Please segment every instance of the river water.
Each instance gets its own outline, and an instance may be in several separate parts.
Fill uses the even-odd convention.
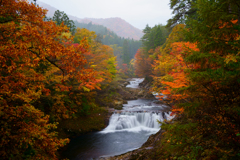
[[[113,113],[109,120],[109,124],[106,128],[99,132],[92,133],[75,138],[68,144],[68,148],[65,152],[64,156],[72,160],[87,160],[98,159],[99,157],[103,157],[117,155],[125,153],[141,147],[141,145],[147,141],[148,137],[152,134],[154,134],[160,130],[160,125],[157,121],[162,121],[165,119],[171,119],[170,113],[165,112],[161,112],[166,106],[154,103],[157,100],[138,99],[128,101],[128,104],[124,104],[123,110],[118,113]],[[138,84],[144,80],[140,78],[135,78],[130,81],[130,85],[125,87],[132,88],[138,88]]]

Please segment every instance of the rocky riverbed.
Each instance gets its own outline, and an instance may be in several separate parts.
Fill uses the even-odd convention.
[[[127,100],[144,99],[150,99],[154,100],[156,99],[154,95],[150,92],[150,82],[148,82],[144,80],[143,79],[139,86],[140,87],[135,87],[133,83],[132,85],[131,82],[135,82],[133,81],[137,79],[135,78],[132,79],[128,79],[120,81],[119,80],[119,84],[116,89],[117,95],[113,101],[113,104],[109,104],[109,108],[113,108],[119,110],[121,110],[123,105],[127,103]]]

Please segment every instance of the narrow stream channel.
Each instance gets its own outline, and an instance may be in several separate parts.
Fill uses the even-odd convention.
[[[139,99],[128,101],[128,104],[125,104],[121,113],[115,113],[110,117],[109,124],[106,128],[99,132],[92,133],[85,135],[72,139],[68,146],[65,156],[71,160],[87,160],[98,159],[99,157],[103,157],[117,155],[122,154],[135,149],[139,148],[145,142],[146,142],[149,136],[159,131],[160,129],[160,124],[156,121],[161,121],[172,118],[168,113],[160,111],[165,107],[159,104],[155,104],[154,100]],[[134,78],[127,87],[132,88],[137,88],[139,83],[140,83],[144,80],[139,78]]]

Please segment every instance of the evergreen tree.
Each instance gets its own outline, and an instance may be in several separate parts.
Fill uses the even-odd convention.
[[[169,33],[165,28],[163,25],[156,25],[152,28],[147,25],[145,29],[142,31],[145,33],[141,40],[142,42],[142,46],[145,48],[146,52],[150,51],[151,49],[153,50],[157,47],[163,45],[166,40],[167,37]]]
[[[76,27],[73,21],[69,19],[69,18],[66,13],[65,14],[62,10],[62,12],[58,10],[57,11],[56,10],[52,19],[57,25],[61,25],[62,21],[69,29],[71,33],[72,31],[72,34],[74,34]]]
[[[185,24],[185,22],[187,19],[187,17],[194,17],[196,14],[197,9],[193,7],[193,3],[197,1],[195,0],[170,0],[170,8],[173,9],[172,14],[174,14],[174,17],[168,20],[166,27],[171,29],[178,24]]]
[[[62,17],[64,13],[58,10],[54,12],[54,16],[53,16],[52,20],[56,22],[55,23],[58,25],[61,25],[62,21]]]

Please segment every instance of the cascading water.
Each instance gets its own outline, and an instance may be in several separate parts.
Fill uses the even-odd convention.
[[[119,111],[111,116],[109,120],[109,125],[103,130],[99,132],[93,133],[76,138],[70,142],[69,146],[69,150],[65,151],[67,152],[66,158],[77,160],[89,160],[96,159],[100,157],[118,155],[139,148],[147,140],[150,135],[155,133],[159,131],[161,126],[158,121],[162,122],[164,119],[168,120],[172,118],[169,112],[161,112],[165,106],[163,105],[154,103],[155,100],[138,99],[128,101],[128,103],[123,105],[123,110]],[[126,87],[131,88],[138,88],[138,84],[145,80],[142,78],[136,78],[131,80],[129,85]]]
[[[170,118],[172,117],[168,114],[163,112],[159,113],[145,112],[123,112],[121,113],[116,113],[111,116],[109,124],[101,133],[107,133],[121,131],[125,131],[138,132],[142,130],[145,131],[157,132],[160,128],[160,123],[157,121],[163,122],[164,119]]]
[[[144,81],[144,78],[134,78],[130,81],[129,82],[130,84],[125,87],[129,88],[138,88],[140,83]]]

